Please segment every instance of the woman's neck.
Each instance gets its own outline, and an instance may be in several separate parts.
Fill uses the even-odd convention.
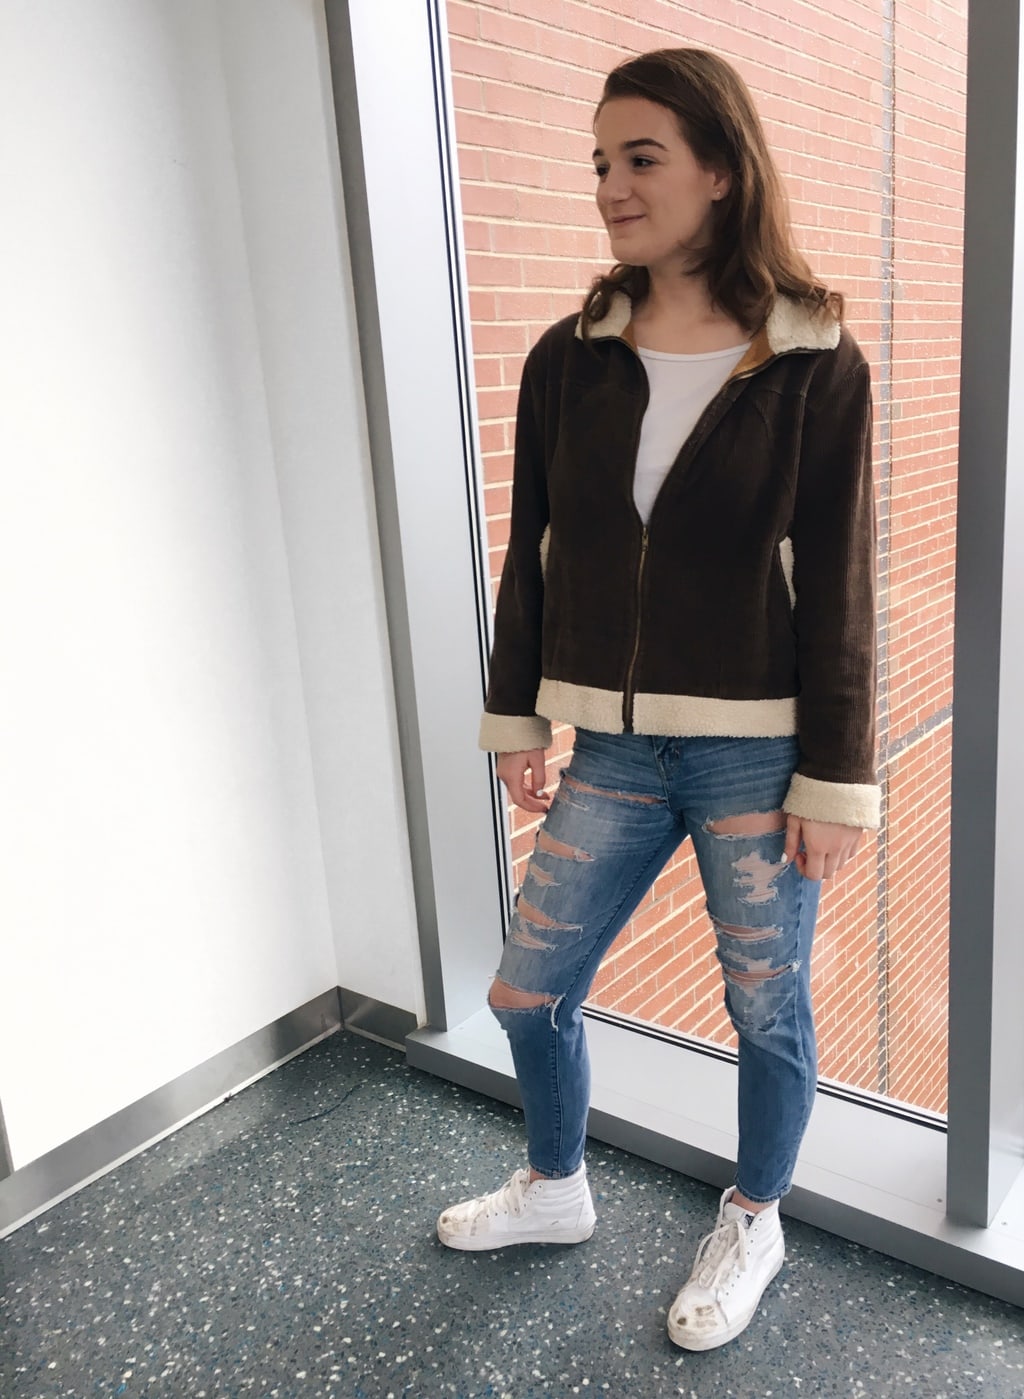
[[[739,346],[750,338],[743,326],[712,302],[704,278],[680,276],[678,269],[669,274],[658,275],[652,272],[649,293],[633,315],[632,326],[638,344],[645,348],[668,353],[702,353]]]

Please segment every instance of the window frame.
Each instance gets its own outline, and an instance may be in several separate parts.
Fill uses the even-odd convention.
[[[490,635],[490,610],[465,267],[443,0],[405,0],[384,10],[372,0],[326,0],[325,11],[363,362],[429,1022],[406,1041],[410,1063],[511,1102],[517,1095],[506,1043],[483,1004],[508,918],[509,836],[493,769],[474,748]],[[1014,223],[1016,185],[1022,186],[1019,4],[971,6],[969,14],[961,459],[972,462],[971,492],[962,492],[957,531],[950,947],[950,1104],[946,1133],[932,1119],[824,1084],[786,1208],[795,1217],[1024,1306],[1024,1090],[1016,1070],[1024,1058],[1024,1020],[1017,1005],[1024,982],[1024,945],[1014,920],[1013,798],[1024,788],[1024,736],[1011,723],[1024,697],[1024,550],[1009,548],[1024,532],[1024,391],[1024,293],[1018,317],[1006,292],[1024,259]],[[593,1135],[720,1185],[734,1160],[735,1064],[669,1035],[635,1034],[593,1014],[588,1024],[594,1062]],[[678,1053],[690,1053],[686,1117],[670,1100],[643,1096],[675,1080]]]

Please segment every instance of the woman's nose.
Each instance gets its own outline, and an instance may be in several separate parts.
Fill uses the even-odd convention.
[[[612,168],[607,173],[599,189],[599,200],[604,203],[610,203],[620,202],[628,197],[631,192],[631,183],[629,177],[629,172],[618,168]]]

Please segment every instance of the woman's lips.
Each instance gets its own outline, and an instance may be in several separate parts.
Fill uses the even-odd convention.
[[[638,222],[643,216],[637,215],[617,218],[610,221],[610,227],[615,230],[622,229]]]

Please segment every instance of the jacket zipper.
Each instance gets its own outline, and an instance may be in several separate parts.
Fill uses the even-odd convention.
[[[636,595],[636,624],[633,649],[625,683],[623,701],[623,718],[624,732],[631,733],[633,728],[633,708],[635,688],[635,674],[640,646],[643,584],[648,548],[648,531],[645,524],[642,534],[640,560],[637,574]]]
[[[649,540],[647,524],[642,529],[640,561],[638,567],[636,589],[636,621],[633,650],[626,676],[623,694],[623,731],[630,734],[633,730],[633,716],[635,692],[635,675],[640,648],[643,586]],[[736,380],[752,377],[768,364],[770,360],[736,375],[731,375],[723,389]],[[695,426],[691,437],[697,434],[706,415],[713,405],[709,404],[699,422]],[[639,358],[634,348],[628,341],[624,341],[633,352],[639,362]],[[640,443],[638,432],[637,447]]]

